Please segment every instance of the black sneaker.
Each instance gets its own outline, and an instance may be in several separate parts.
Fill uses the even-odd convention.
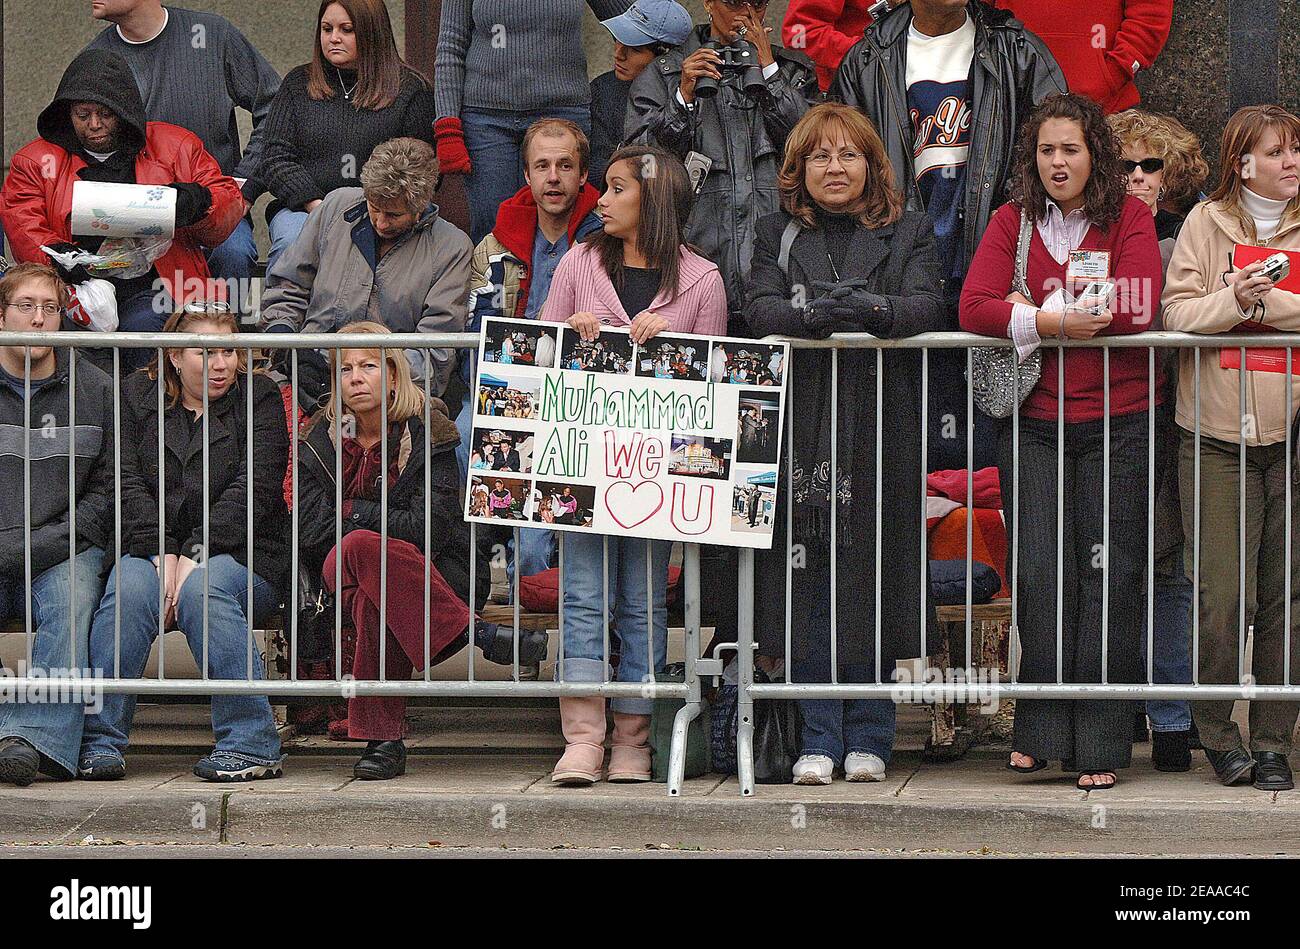
[[[0,781],[22,787],[30,786],[39,772],[40,762],[40,753],[26,741],[15,737],[0,741]]]
[[[196,764],[192,773],[205,780],[221,783],[230,783],[279,778],[283,773],[283,756],[276,763],[266,763],[238,753],[214,751]]]

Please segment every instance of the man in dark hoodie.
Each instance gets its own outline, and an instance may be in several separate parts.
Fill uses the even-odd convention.
[[[38,118],[39,138],[16,153],[0,196],[0,217],[17,261],[48,263],[43,245],[57,251],[98,250],[104,238],[81,235],[75,242],[69,226],[74,184],[77,180],[163,186],[176,189],[176,231],[170,247],[143,276],[112,280],[116,293],[119,331],[159,331],[177,303],[224,297],[224,285],[210,280],[203,248],[221,245],[244,215],[245,204],[238,185],[226,175],[196,135],[176,125],[147,121],[137,83],[127,63],[115,53],[90,48],[77,56],[65,72],[54,98]],[[124,350],[122,365],[134,369],[148,361],[149,349]],[[65,282],[76,285],[92,276],[82,266],[66,269],[56,266]]]
[[[113,525],[113,398],[109,377],[69,348],[0,346],[0,483],[7,487],[0,495],[0,621],[31,618],[28,674],[73,675],[87,667],[90,622],[104,589],[103,573]],[[32,696],[23,702],[6,695],[0,703],[0,781],[26,787],[40,771],[66,780],[76,773],[85,704],[91,694],[79,696]],[[0,281],[0,334],[57,331],[68,300],[68,290],[52,268],[30,263],[13,266]],[[75,401],[75,425],[71,425],[70,401]],[[70,458],[75,456],[70,493]]]
[[[523,141],[525,186],[499,208],[495,228],[474,249],[466,331],[479,333],[484,318],[537,319],[549,291],[551,280],[561,258],[576,243],[602,226],[594,211],[600,194],[588,181],[590,141],[575,123],[561,119],[543,119],[530,126]],[[542,529],[522,529],[520,536],[522,577],[549,568],[554,534]],[[467,394],[456,424],[462,436],[458,457],[463,478],[467,469],[475,401],[473,359],[462,361]],[[513,578],[513,560],[508,570]]]

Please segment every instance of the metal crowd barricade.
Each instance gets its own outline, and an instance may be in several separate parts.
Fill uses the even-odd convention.
[[[1236,700],[1300,701],[1300,684],[1260,685],[1246,678],[1246,438],[1240,438],[1238,685],[1201,684],[1199,667],[1201,534],[1201,363],[1204,350],[1237,349],[1244,368],[1249,347],[1286,348],[1285,378],[1291,378],[1295,334],[1272,332],[1216,336],[1152,331],[1138,335],[1099,337],[1088,341],[1044,339],[1042,346],[1064,350],[1057,364],[1058,391],[1063,391],[1069,350],[1100,347],[1103,352],[1103,531],[1100,683],[1063,682],[1062,670],[1062,526],[1064,514],[1064,404],[1058,399],[1056,426],[1056,682],[1020,682],[1018,673],[1020,530],[1010,530],[1010,627],[1008,664],[1011,680],[955,689],[958,701],[972,701],[971,692],[995,698]],[[1154,683],[1154,531],[1157,350],[1168,348],[1190,348],[1194,351],[1195,440],[1193,537],[1183,539],[1192,546],[1191,684]],[[1147,357],[1147,444],[1146,683],[1108,683],[1107,667],[1110,639],[1110,353],[1119,348],[1144,349]],[[891,682],[890,670],[881,671],[881,518],[875,518],[875,683],[855,684],[837,682],[836,564],[837,504],[830,504],[830,682],[792,682],[791,674],[792,474],[793,450],[786,453],[785,489],[777,495],[786,512],[786,580],[784,682],[755,683],[754,550],[740,550],[738,620],[739,682],[737,756],[741,794],[754,794],[754,701],[760,699],[890,699],[913,703],[933,701],[933,688],[923,681]],[[874,502],[879,512],[882,503],[883,357],[885,349],[920,350],[921,470],[918,475],[920,515],[921,583],[927,583],[926,446],[930,349],[965,349],[968,381],[974,348],[1014,346],[1013,342],[965,333],[931,333],[903,339],[879,339],[866,333],[846,333],[819,340],[772,337],[799,350],[830,350],[832,371],[830,470],[836,472],[839,351],[868,348],[875,351],[875,392],[862,396],[876,399],[876,478]],[[965,683],[973,682],[972,610],[974,406],[969,380],[967,384],[965,598]],[[1290,424],[1286,436],[1284,642],[1283,683],[1291,683],[1292,481],[1297,476]],[[1014,523],[1020,523],[1020,415],[1015,412],[1004,424],[1012,426],[1012,482],[1010,486]],[[1239,407],[1244,433],[1247,419],[1245,371],[1239,374]],[[787,381],[787,405],[800,381],[792,371]],[[1293,418],[1292,386],[1286,386],[1286,419]],[[926,597],[920,597],[922,642],[926,627]],[[792,449],[793,412],[788,413],[787,443]]]
[[[115,666],[94,684],[101,692],[146,695],[265,695],[269,697],[425,696],[495,698],[501,697],[626,696],[679,699],[685,703],[674,719],[668,783],[668,794],[679,795],[684,774],[687,728],[701,712],[701,676],[720,675],[722,662],[699,656],[701,611],[699,545],[684,545],[685,671],[684,682],[620,683],[609,679],[596,683],[528,681],[520,677],[519,638],[523,617],[519,595],[520,572],[515,570],[512,585],[514,652],[511,680],[486,680],[476,675],[472,622],[470,631],[468,676],[464,681],[434,680],[428,659],[429,611],[425,609],[425,659],[422,678],[398,681],[386,678],[386,636],[379,637],[380,676],[378,680],[351,680],[341,665],[342,604],[336,599],[334,623],[335,680],[303,680],[298,677],[298,575],[299,569],[298,440],[296,430],[291,433],[289,462],[294,468],[291,567],[283,614],[289,641],[290,673],[289,680],[253,679],[254,626],[251,605],[252,579],[252,482],[248,484],[246,559],[250,607],[246,612],[247,676],[243,679],[214,679],[207,673],[209,592],[205,570],[203,655],[197,658],[201,676],[196,679],[167,678],[160,644],[157,678],[122,678],[120,666],[121,604],[118,598],[115,619]],[[1109,549],[1102,561],[1102,681],[1097,683],[1064,683],[1061,668],[1061,584],[1057,582],[1057,682],[1040,683],[1020,682],[1017,673],[1019,532],[1013,530],[1009,569],[1011,594],[1010,682],[996,682],[978,687],[980,691],[1000,698],[1117,699],[1201,699],[1300,700],[1300,685],[1259,685],[1243,681],[1237,685],[1208,685],[1199,682],[1198,650],[1200,631],[1199,567],[1203,540],[1201,536],[1200,491],[1195,494],[1192,573],[1191,666],[1193,681],[1189,684],[1154,684],[1154,596],[1148,595],[1146,614],[1146,683],[1107,683],[1105,658],[1109,643]],[[872,541],[876,552],[876,626],[875,631],[876,683],[838,683],[833,661],[829,683],[807,683],[791,681],[791,557],[786,558],[787,595],[785,633],[785,682],[757,684],[754,680],[754,550],[743,547],[739,552],[738,651],[738,764],[741,794],[753,794],[753,749],[754,703],[757,699],[779,698],[800,699],[813,698],[844,699],[887,698],[916,703],[928,701],[926,683],[885,682],[881,674],[880,552],[883,540],[878,517]],[[433,349],[472,349],[478,346],[479,336],[472,334],[319,335],[242,333],[234,335],[210,334],[175,334],[165,337],[168,349],[203,348],[205,376],[209,351],[231,349],[246,350],[250,353],[289,350],[289,383],[297,403],[299,349],[376,349],[420,352],[424,392],[428,394]],[[1043,340],[1044,347],[1078,348],[1101,347],[1106,382],[1104,471],[1109,475],[1109,390],[1110,350],[1134,347],[1148,351],[1148,392],[1155,390],[1157,348],[1191,348],[1195,352],[1193,390],[1196,395],[1195,429],[1196,451],[1194,482],[1199,488],[1201,423],[1200,398],[1202,351],[1224,348],[1238,349],[1244,366],[1247,355],[1242,336],[1207,336],[1157,331],[1140,335],[1108,337],[1087,341]],[[831,349],[833,372],[838,372],[840,350],[874,348],[876,366],[874,399],[881,405],[885,349],[920,350],[922,432],[926,430],[930,349],[965,348],[969,375],[972,347],[1011,346],[1010,341],[957,333],[884,340],[865,334],[840,334],[825,340],[784,340],[797,349]],[[70,349],[111,348],[115,387],[121,380],[121,349],[153,349],[160,360],[166,357],[160,334],[6,333],[0,336],[0,344],[7,346],[51,346]],[[1291,515],[1294,448],[1289,427],[1286,438],[1286,548],[1284,681],[1291,682]],[[1245,441],[1239,450],[1242,464],[1238,538],[1241,548],[1239,583],[1240,618],[1238,666],[1244,672],[1246,635],[1245,506]],[[26,513],[24,571],[28,588],[33,577],[30,554],[31,456],[31,383],[29,370],[23,387],[28,416],[24,437],[24,502]],[[967,469],[966,531],[965,652],[968,667],[972,661],[972,471]],[[114,406],[114,549],[108,552],[115,563],[122,558],[122,527],[121,478],[122,436],[120,411]],[[381,508],[385,513],[380,549],[381,595],[379,610],[381,628],[386,629],[387,605],[387,480],[381,479]],[[1057,416],[1057,520],[1058,528],[1057,577],[1061,572],[1060,526],[1063,515],[1063,409]],[[1292,333],[1252,333],[1249,338],[1251,347],[1285,348],[1288,377],[1292,366]],[[7,680],[9,689],[50,688],[79,685],[74,679],[26,675]],[[425,532],[425,588],[427,592],[430,567],[430,521],[429,460],[431,448],[426,439]],[[165,456],[159,439],[159,548],[164,546],[166,522]],[[1148,506],[1153,506],[1155,421],[1154,399],[1148,408]],[[883,413],[876,411],[876,482],[873,499],[878,509],[883,502],[881,472]],[[477,573],[477,526],[469,525],[470,611],[473,616],[483,604],[474,603],[474,579]],[[247,388],[245,463],[251,473],[255,447],[252,436],[252,392]],[[608,586],[608,538],[606,542],[604,617],[603,640],[607,674],[610,649]],[[341,541],[341,453],[335,452],[336,515],[335,520],[335,545]],[[792,508],[789,497],[793,460],[787,451],[785,514],[787,543],[791,543]],[[558,643],[553,652],[557,662],[563,663],[564,606],[561,596],[557,614]],[[30,601],[25,612],[26,656],[30,672],[34,635]],[[925,438],[921,438],[921,471],[916,479],[923,511],[926,493]],[[1105,545],[1109,542],[1110,477],[1105,478],[1103,506]],[[968,386],[966,443],[969,458],[973,445],[973,406]],[[1020,518],[1018,463],[1013,466],[1012,491],[1014,517]],[[654,670],[653,607],[648,603],[650,634],[646,639],[650,670]],[[921,516],[921,577],[926,578],[927,546],[925,516]],[[72,423],[76,421],[75,359],[70,374],[69,406]],[[1011,416],[1013,458],[1019,458],[1020,416]],[[69,556],[76,559],[76,505],[70,513]],[[205,496],[207,492],[208,456],[208,412],[203,413]],[[386,426],[381,437],[382,470],[387,470],[390,449]],[[69,629],[74,665],[83,654],[77,648],[74,617]],[[837,656],[836,641],[840,634],[831,609],[831,657]],[[1146,568],[1148,594],[1153,586],[1154,556],[1150,548]],[[831,602],[836,602],[835,545],[832,539]],[[75,494],[75,452],[69,452],[69,489]],[[1240,415],[1246,416],[1245,376],[1242,372],[1239,391]],[[162,589],[160,576],[159,639],[164,635]],[[831,538],[838,532],[836,505],[831,505]],[[562,531],[559,535],[559,567],[563,578],[564,547]],[[210,535],[206,503],[203,527],[205,549]],[[837,438],[831,433],[832,471],[836,462]],[[800,382],[791,371],[786,399]],[[335,402],[335,426],[342,416],[341,395]],[[157,409],[160,416],[167,409],[160,386]],[[335,583],[337,590],[341,576],[341,566],[336,556]],[[1287,418],[1292,414],[1291,388],[1287,387]],[[341,369],[335,368],[335,392],[340,391]],[[515,556],[519,555],[519,528],[514,528]],[[1064,379],[1065,366],[1058,364],[1058,383]],[[1154,528],[1149,522],[1147,530],[1149,548]],[[925,626],[925,601],[922,597],[922,630]],[[794,412],[786,412],[792,429]],[[165,558],[161,558],[160,572],[165,571]],[[838,409],[834,395],[830,411]],[[430,409],[426,398],[426,425]],[[30,348],[25,361],[30,368]],[[653,596],[653,583],[647,587]]]
[[[379,680],[354,680],[341,665],[342,602],[334,598],[334,680],[304,680],[298,676],[299,477],[297,425],[290,430],[289,462],[294,472],[291,520],[291,563],[281,618],[289,639],[290,679],[254,678],[253,561],[253,389],[248,385],[245,418],[245,465],[248,472],[245,553],[247,581],[246,637],[247,671],[244,679],[214,679],[208,673],[209,603],[208,570],[204,570],[202,655],[194,657],[201,671],[198,679],[167,678],[164,659],[165,615],[166,460],[162,435],[158,445],[159,612],[157,677],[121,678],[121,599],[116,597],[114,663],[93,686],[101,692],[145,695],[264,695],[270,697],[429,696],[491,698],[507,697],[626,696],[684,701],[674,718],[667,784],[669,795],[679,795],[684,775],[687,727],[701,712],[700,675],[700,658],[699,547],[684,544],[683,571],[685,622],[683,682],[654,681],[653,602],[647,603],[650,682],[611,682],[609,672],[608,537],[605,541],[604,677],[602,682],[540,682],[521,679],[519,648],[521,613],[518,569],[514,570],[512,589],[514,654],[510,681],[484,679],[475,674],[474,617],[484,605],[475,603],[478,526],[469,524],[470,614],[468,675],[464,682],[432,679],[429,648],[430,609],[425,608],[423,677],[396,681],[387,677],[387,635],[379,636]],[[120,349],[152,349],[161,363],[168,349],[202,348],[205,381],[211,350],[245,350],[251,363],[257,353],[288,350],[288,382],[297,406],[299,350],[381,349],[381,361],[389,351],[420,352],[428,431],[432,349],[477,349],[477,334],[192,334],[120,333],[59,333],[4,333],[0,345],[25,348],[27,368],[24,405],[31,416],[30,346],[52,346],[62,349],[111,349],[115,392],[122,381]],[[29,597],[24,623],[27,665],[23,674],[6,681],[10,691],[84,686],[68,676],[32,676],[33,624]],[[122,560],[122,438],[120,405],[114,404],[114,535],[112,563]],[[388,630],[388,483],[381,477],[380,629]],[[30,589],[31,417],[24,433],[25,581]],[[202,529],[204,550],[209,550],[209,432],[208,393],[205,385],[203,423],[204,508]],[[425,438],[424,589],[427,595],[430,570],[430,442]],[[342,451],[335,451],[335,547],[342,541]],[[342,417],[341,365],[335,364],[335,440]],[[564,616],[562,592],[558,612],[558,646],[548,653],[563,664]],[[75,358],[70,377],[70,424],[76,432]],[[76,558],[76,504],[70,512],[69,558]],[[390,448],[386,424],[381,435],[381,470],[388,471]],[[69,493],[75,499],[75,448],[69,452]],[[558,532],[560,591],[564,574],[564,532]],[[75,615],[68,627],[75,667],[78,657]],[[160,432],[167,407],[160,384],[157,408]],[[335,590],[341,587],[342,557],[335,557]],[[514,556],[519,557],[519,530],[516,526]],[[652,578],[653,560],[647,555],[647,576]],[[388,393],[384,386],[383,411],[387,418]],[[647,597],[654,597],[654,582],[647,583]]]

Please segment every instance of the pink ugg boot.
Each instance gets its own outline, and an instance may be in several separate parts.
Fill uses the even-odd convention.
[[[650,716],[615,712],[610,761],[607,777],[610,782],[639,782],[651,780],[651,751],[648,743],[650,732]]]
[[[576,785],[591,785],[600,779],[604,753],[603,745],[606,727],[604,697],[585,697],[563,698],[559,700],[563,733],[567,744],[565,752],[557,763],[551,777],[554,783]]]

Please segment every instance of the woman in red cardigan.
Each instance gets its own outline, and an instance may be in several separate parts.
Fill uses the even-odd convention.
[[[1016,578],[1021,646],[1020,682],[1141,682],[1140,637],[1145,634],[1147,537],[1148,405],[1161,391],[1161,374],[1148,378],[1149,349],[1115,348],[1109,355],[1109,458],[1105,458],[1105,362],[1101,347],[1044,350],[1042,377],[1020,406],[1018,456],[1012,456],[1013,425],[1005,425],[1000,444],[1000,468]],[[969,332],[1013,339],[1022,361],[1048,336],[1075,339],[1138,333],[1150,327],[1162,286],[1162,265],[1150,211],[1136,198],[1127,196],[1118,145],[1097,104],[1071,93],[1045,98],[1022,129],[1012,201],[993,215],[966,277],[960,303],[960,323]],[[1023,774],[1043,769],[1051,759],[1078,773],[1078,788],[1109,789],[1131,756],[1133,708],[1127,700],[1019,700],[1009,768]],[[1025,280],[1030,299],[1011,290],[1022,215],[1032,229]],[[1097,298],[1081,296],[1086,284],[1105,280],[1110,292]],[[1106,499],[1103,481],[1108,460],[1110,491]],[[1103,611],[1103,580],[1108,581],[1109,595]]]

